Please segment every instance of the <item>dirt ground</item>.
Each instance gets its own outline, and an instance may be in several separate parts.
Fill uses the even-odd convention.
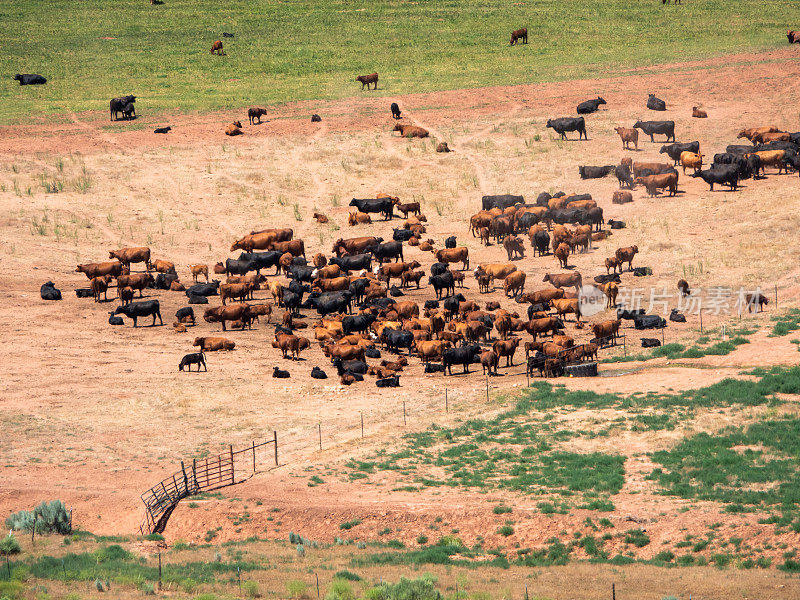
[[[348,227],[349,199],[382,192],[421,202],[437,249],[450,234],[469,248],[471,264],[507,261],[502,246],[484,247],[468,233],[468,221],[485,193],[520,193],[532,201],[540,191],[590,192],[609,217],[626,221],[627,227],[571,261],[586,278],[605,272],[602,261],[618,247],[639,245],[635,266],[652,266],[654,275],[640,281],[625,273],[622,286],[675,290],[676,280],[684,276],[693,287],[762,287],[774,299],[762,316],[704,315],[704,327],[751,325],[765,328],[774,312],[798,304],[800,251],[793,241],[800,219],[792,207],[800,186],[796,173],[745,181],[740,192],[709,191],[706,183],[681,175],[679,196],[650,198],[638,187],[632,205],[611,205],[616,179],[579,180],[577,165],[617,164],[622,156],[658,161],[660,145],[640,137],[639,152],[623,151],[613,128],[640,119],[674,119],[679,141],[699,140],[707,160],[733,142],[742,127],[770,124],[797,131],[800,64],[791,50],[622,72],[605,79],[379,98],[365,92],[346,101],[272,106],[262,126],[246,124],[246,108],[217,114],[175,115],[168,123],[148,120],[146,98],[137,102],[137,121],[109,123],[106,111],[34,120],[0,130],[0,326],[5,333],[0,356],[3,367],[0,423],[6,442],[1,469],[0,515],[58,497],[74,508],[76,525],[97,533],[135,533],[143,515],[140,494],[175,470],[180,460],[242,446],[278,431],[281,465],[225,493],[240,500],[205,499],[195,509],[180,505],[169,524],[167,539],[201,539],[207,530],[221,526],[220,541],[265,531],[281,538],[291,530],[315,539],[332,539],[342,521],[359,516],[365,523],[359,536],[389,525],[408,541],[437,515],[457,525],[466,541],[482,533],[488,543],[497,542],[484,526],[494,495],[435,490],[411,494],[333,479],[324,486],[308,487],[307,467],[335,464],[395,442],[402,432],[498,410],[496,401],[485,402],[485,377],[425,375],[416,358],[402,375],[398,390],[378,390],[371,379],[345,389],[316,345],[297,362],[285,361],[270,345],[273,327],[262,323],[251,330],[226,333],[237,344],[235,352],[208,354],[209,373],[178,373],[176,366],[196,335],[219,335],[219,326],[201,322],[184,335],[170,328],[175,310],[187,304],[183,293],[147,291],[161,302],[165,327],[111,327],[106,319],[117,304],[75,298],[74,289],[88,283],[75,264],[106,259],[108,250],[130,245],[150,245],[154,257],[175,261],[182,282],[191,283],[188,265],[237,257],[227,251],[234,239],[256,228],[292,226],[309,254],[329,253],[334,239],[375,234],[388,239],[403,220]],[[624,393],[700,387],[754,366],[797,363],[797,348],[786,338],[772,339],[762,330],[727,357],[601,365],[602,378],[559,381],[571,388]],[[682,513],[683,501],[656,495],[643,479],[650,447],[617,445],[628,458],[628,483],[615,498],[614,520],[624,526],[629,515],[646,521],[656,542],[719,520],[718,507],[707,505]],[[571,524],[577,527],[588,514],[546,517],[519,497],[514,504],[530,518],[516,525],[523,544],[539,543]],[[561,142],[544,125],[547,118],[572,115],[577,102],[601,94],[609,104],[586,118],[589,140]],[[436,154],[431,140],[405,140],[392,133],[388,102],[398,101],[406,121],[427,127],[437,141],[446,139],[454,153]],[[527,275],[526,290],[543,289],[542,274],[559,271],[553,256],[533,258],[526,239],[527,256],[517,264]],[[489,382],[492,396],[526,386],[521,351],[511,367]],[[699,335],[699,319],[690,314],[685,325],[669,323],[664,341],[689,343]],[[464,295],[481,303],[496,299],[511,310],[519,307],[499,290],[481,296],[469,271]],[[771,534],[751,516],[737,515],[725,519],[753,539]],[[51,279],[65,294],[61,303],[40,301],[38,287]],[[649,92],[666,99],[669,111],[656,115],[643,108]],[[405,255],[428,269],[434,256],[407,246]],[[235,139],[223,135],[224,125],[242,118],[245,134]],[[637,333],[626,327],[627,350],[640,352]],[[312,366],[325,368],[331,378],[323,382],[309,378]],[[425,285],[405,298],[420,302],[433,296]],[[275,365],[292,372],[288,381],[270,378]],[[252,517],[246,524],[231,523],[245,504]],[[707,109],[709,119],[690,119],[693,104]],[[321,226],[311,218],[314,210],[327,214],[332,222]],[[591,335],[569,323],[566,330],[583,341]],[[273,507],[281,508],[281,526],[267,520]],[[168,124],[174,129],[166,136],[152,134],[152,128]],[[64,186],[59,193],[45,193],[41,182]]]

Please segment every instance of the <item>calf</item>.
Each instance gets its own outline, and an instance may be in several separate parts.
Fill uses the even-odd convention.
[[[262,120],[261,119],[262,116],[266,116],[267,112],[266,109],[259,107],[252,107],[248,109],[248,116],[250,125],[257,124],[261,124]]]
[[[617,127],[614,129],[620,137],[623,145],[623,149],[629,149],[630,142],[634,144],[636,150],[638,150],[638,130],[634,128]]]
[[[654,175],[648,175],[643,177],[639,177],[634,180],[634,184],[641,184],[645,186],[649,195],[654,196],[658,194],[659,189],[669,188],[669,196],[673,196],[677,194],[678,177],[677,172]]]
[[[61,300],[62,298],[60,290],[56,288],[52,281],[48,281],[40,287],[40,295],[43,300],[49,300],[54,301]]]
[[[103,293],[105,302],[107,299],[107,290],[112,278],[109,274],[102,276],[93,278],[90,282],[90,287],[92,290],[95,302],[100,302],[99,294]]]
[[[378,73],[376,72],[368,75],[361,75],[356,77],[356,81],[360,82],[362,85],[362,91],[365,87],[368,91],[370,88],[370,84],[375,84],[373,89],[377,89],[378,79]]]
[[[196,364],[198,373],[200,370],[200,366],[203,365],[203,370],[207,372],[207,368],[203,352],[186,354],[181,360],[179,364],[179,371],[183,371],[185,366],[190,373],[191,371],[191,365]]]
[[[692,115],[690,115],[694,118],[707,118],[708,116],[706,111],[696,106],[695,105],[692,109]]]
[[[241,129],[242,125],[239,121],[235,121],[232,123],[227,125],[224,133],[228,136],[236,136],[244,134]]]
[[[397,103],[393,102],[390,106],[390,110],[393,118],[397,120],[398,119],[402,118],[401,115],[401,111]]]
[[[135,102],[136,96],[131,95],[110,99],[110,112],[112,121],[118,118],[118,113],[122,112],[125,107],[129,104]]]
[[[209,280],[208,269],[208,265],[202,264],[204,265],[190,265],[190,269],[193,277],[194,282],[197,283],[198,278],[200,275],[204,275],[207,283]]]

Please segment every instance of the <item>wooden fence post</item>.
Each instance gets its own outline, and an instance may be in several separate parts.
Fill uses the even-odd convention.
[[[364,423],[363,412],[360,412],[361,424],[361,436],[363,439],[364,435]]]
[[[319,583],[318,575],[319,574],[315,573],[316,585],[317,594],[318,600],[319,600],[320,596]]]
[[[279,467],[278,451],[278,447],[277,432],[275,429],[273,432],[274,450],[275,465]]]
[[[445,390],[445,404],[446,412],[449,412],[448,401],[448,391],[446,387]]]
[[[612,583],[612,600],[616,600],[615,591],[615,583]]]
[[[162,560],[161,553],[159,550],[158,555],[158,589],[161,590],[162,588]]]
[[[34,541],[35,529],[37,521],[38,515],[39,514],[34,513],[33,526],[32,525],[31,538],[31,542],[33,546]]]
[[[255,474],[256,470],[256,449],[255,442],[253,439],[252,443],[253,461],[253,471]]]
[[[235,484],[234,462],[234,455],[232,445],[229,446],[231,465],[231,484]]]
[[[485,381],[486,400],[488,404],[489,398],[489,391],[488,376],[486,376]]]
[[[407,402],[403,401],[403,413],[404,427],[407,423],[406,416],[406,403]]]
[[[322,451],[322,447],[321,430],[321,422],[318,423],[319,443],[319,450]]]

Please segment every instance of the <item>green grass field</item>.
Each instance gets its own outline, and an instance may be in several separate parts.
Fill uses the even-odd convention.
[[[152,5],[146,0],[6,0],[0,4],[0,21],[5,25],[0,63],[4,84],[0,86],[0,122],[17,121],[34,114],[107,109],[110,97],[131,93],[139,96],[138,112],[211,110],[305,99],[336,98],[361,94],[354,75],[378,71],[381,77],[378,95],[612,75],[624,68],[728,53],[786,46],[786,26],[800,26],[795,0],[689,0],[682,6],[665,6],[658,0],[539,0],[523,3],[477,0],[404,1],[394,0],[311,0],[208,3],[195,0],[165,0],[163,5]],[[21,87],[9,77],[19,72],[44,74],[50,81],[44,87]],[[510,30],[526,25],[530,42],[527,46],[509,47]],[[224,39],[227,57],[211,56],[209,47],[215,39]],[[235,33],[234,39],[222,38],[223,31]]]

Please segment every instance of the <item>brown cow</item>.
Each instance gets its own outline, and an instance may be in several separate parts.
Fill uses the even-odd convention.
[[[250,125],[263,123],[261,117],[267,115],[267,109],[260,107],[250,107],[248,110],[248,116]]]
[[[759,157],[762,169],[767,166],[776,166],[778,169],[778,173],[787,168],[785,162],[786,150],[774,150],[772,151],[764,151],[752,153],[754,155]],[[743,158],[747,158],[751,154],[745,154]]]
[[[150,259],[150,248],[146,247],[135,247],[131,248],[124,248],[109,252],[109,258],[111,259],[115,258],[121,262],[125,266],[129,267],[131,263],[148,263]]]
[[[304,241],[301,239],[295,239],[289,241],[273,242],[268,249],[278,251],[282,253],[289,253],[293,256],[305,256],[305,250]]]
[[[618,190],[613,192],[612,199],[612,204],[622,204],[626,203],[633,202],[633,197],[631,192],[629,191]]]
[[[329,218],[325,215],[317,212],[313,212],[313,217],[318,223],[323,224],[327,223],[329,222]]]
[[[431,361],[440,359],[444,350],[451,347],[452,343],[446,340],[435,340],[427,341],[423,340],[416,343],[416,349],[423,363],[427,363]]]
[[[223,350],[228,351],[232,351],[235,347],[235,342],[223,337],[196,337],[192,346],[199,346],[203,352],[219,351]]]
[[[155,283],[154,278],[148,273],[137,273],[139,274],[127,275],[122,275],[117,277],[117,287],[129,287],[140,292],[140,297],[143,297],[143,289],[147,287],[154,287]]]
[[[512,31],[511,36],[510,45],[514,45],[518,43],[518,41],[522,41],[523,45],[528,43],[528,35],[527,28],[520,28],[520,29]]]
[[[542,290],[526,293],[520,296],[519,301],[534,304],[548,303],[555,299],[563,298],[565,295],[565,291],[559,287],[555,289],[550,289]]]
[[[493,351],[486,350],[481,352],[480,359],[484,374],[489,376],[498,375],[497,371],[499,363],[498,355]]]
[[[328,265],[320,268],[317,268],[315,277],[321,279],[329,279],[336,278],[342,276],[343,272],[339,265]]]
[[[368,75],[361,75],[356,77],[356,81],[361,82],[362,84],[362,91],[366,85],[366,90],[370,90],[370,84],[375,84],[373,89],[377,89],[378,79],[378,74],[379,73],[375,72]]]
[[[105,301],[107,301],[107,289],[112,279],[112,275],[104,275],[102,276],[94,277],[90,282],[90,286],[95,302],[100,302],[99,294],[103,292]]]
[[[514,260],[516,258],[524,258],[525,256],[523,242],[519,237],[511,235],[506,237],[503,241],[503,246],[506,250],[509,261]]]
[[[629,149],[629,144],[632,143],[634,144],[636,150],[638,150],[638,130],[634,128],[635,129],[621,127],[617,127],[614,129],[620,137],[623,145],[623,149]]]
[[[631,166],[629,167],[634,177],[644,176],[646,171],[650,171],[651,173],[656,175],[673,171],[673,165],[665,163],[657,163],[633,162]],[[623,163],[624,165],[624,158]]]
[[[226,321],[233,321],[242,320],[243,315],[248,311],[248,305],[243,303],[239,303],[226,306],[220,306],[207,309],[204,314],[204,320],[209,323],[220,322],[222,325],[222,330],[226,332]]]
[[[77,265],[75,272],[83,272],[90,280],[98,276],[109,275],[117,277],[128,272],[128,268],[118,261],[109,261],[111,262],[91,263],[81,265]]]
[[[521,338],[514,337],[507,340],[500,340],[493,342],[492,349],[497,356],[498,360],[503,357],[506,357],[507,361],[506,367],[510,367],[513,363],[513,357],[518,347]]]
[[[633,245],[635,246],[620,248],[616,250],[615,255],[616,259],[619,264],[620,272],[622,271],[622,264],[626,262],[629,264],[629,270],[633,271],[632,266],[632,261],[634,257],[638,252],[638,245]]]
[[[317,269],[324,268],[327,264],[327,259],[325,255],[321,253],[316,253],[312,258],[312,263]]]
[[[523,292],[526,279],[526,274],[521,271],[517,271],[508,275],[503,282],[503,287],[505,295],[509,297],[513,297]]]
[[[323,354],[327,357],[332,359],[339,358],[343,360],[364,360],[365,354],[364,346],[338,343],[336,344],[327,344],[322,347]]]
[[[396,206],[399,212],[403,212],[404,218],[407,218],[409,213],[411,213],[414,215],[419,215],[421,212],[421,207],[419,202],[412,202],[408,203],[396,203]]]
[[[789,43],[791,44],[796,43],[800,43],[800,31],[797,31],[787,30],[787,38]]]
[[[348,225],[353,226],[360,224],[372,224],[371,217],[368,213],[358,212],[349,213],[348,218]]]
[[[703,160],[703,156],[702,154],[685,151],[679,156],[679,161],[683,169],[684,175],[687,167],[694,168],[695,173],[702,169]]]
[[[745,129],[741,130],[737,136],[737,139],[743,138],[743,137],[748,139],[752,142],[753,138],[756,134],[763,133],[779,133],[781,130],[776,127],[772,126],[764,126],[758,127]]]
[[[606,308],[616,308],[616,301],[618,294],[618,285],[614,282],[608,282],[604,284],[598,284],[597,287],[606,295],[607,299],[607,303]]]
[[[279,348],[282,352],[283,358],[287,358],[287,354],[291,353],[293,360],[298,359],[301,351],[309,347],[310,343],[307,338],[283,333],[276,333],[272,345],[275,348]]]
[[[561,242],[554,251],[554,255],[559,262],[559,266],[564,269],[568,269],[568,260],[570,252],[570,249],[567,243]]]
[[[219,292],[223,306],[226,305],[226,300],[229,299],[235,300],[237,299],[243,301],[249,297],[257,284],[247,283],[227,283],[219,286]]]
[[[652,197],[658,195],[660,189],[669,189],[669,196],[676,196],[678,189],[678,176],[676,172],[670,173],[638,177],[634,180],[634,184],[643,184],[646,188],[648,195]]]
[[[226,55],[223,48],[223,44],[221,40],[217,40],[213,42],[210,53],[218,55]]]
[[[509,275],[518,270],[515,265],[508,263],[504,264],[498,263],[492,263],[488,264],[479,264],[475,271],[476,278],[483,274],[488,275],[491,279],[504,280]]]
[[[239,249],[249,253],[256,249],[262,250],[267,249],[270,245],[278,240],[278,235],[273,231],[266,231],[246,235],[232,245],[230,251],[232,252]]]
[[[563,328],[563,325],[558,317],[544,317],[540,318],[534,319],[524,323],[524,328],[532,337],[535,342],[537,335],[545,335],[549,332],[554,335],[556,331]]]
[[[241,122],[235,121],[232,123],[227,125],[224,133],[228,136],[237,136],[243,134]]]
[[[199,265],[190,265],[190,269],[193,277],[194,282],[196,283],[200,275],[204,275],[207,283],[209,281],[208,266],[209,265],[203,264]]]
[[[401,137],[405,137],[410,138],[414,137],[419,138],[425,138],[429,136],[429,132],[424,128],[412,125],[404,125],[397,123],[392,131],[398,131],[401,133]]]
[[[561,274],[546,274],[542,281],[545,282],[549,282],[555,287],[560,289],[566,287],[574,287],[576,292],[578,292],[582,284],[582,275],[578,272],[571,272],[573,273]]]
[[[146,270],[154,270],[160,273],[175,273],[175,265],[173,262],[159,259],[155,259],[157,260],[150,262],[149,259],[146,263]]]
[[[708,116],[706,111],[696,106],[695,105],[692,109],[692,115],[690,115],[694,118],[707,118]]]
[[[688,282],[684,279],[680,279],[677,284],[677,286],[680,291],[682,296],[685,297],[690,296],[691,292]]]
[[[581,315],[580,308],[580,301],[577,299],[569,299],[566,298],[562,299],[553,300],[552,305],[559,317],[564,316],[570,313],[575,313],[577,322],[580,322]]]
[[[438,262],[447,263],[447,264],[461,262],[462,264],[462,270],[469,268],[469,250],[465,247],[457,247],[459,248],[442,249],[436,252],[435,255]]]
[[[605,344],[610,337],[611,342],[616,342],[621,322],[620,318],[615,320],[610,320],[597,323],[592,325],[592,331],[596,340],[598,340],[601,345]]]
[[[129,287],[121,287],[117,286],[117,293],[122,305],[124,306],[129,304],[132,302],[134,295],[134,290]]]
[[[610,257],[605,259],[605,266],[607,270],[607,274],[610,274],[612,272],[616,273],[618,267],[621,272],[621,264],[616,257]]]
[[[372,247],[377,245],[379,242],[377,238],[372,236],[365,236],[356,238],[344,239],[340,238],[335,241],[333,245],[332,252],[336,254],[338,258],[344,254],[358,254],[367,251]]]

